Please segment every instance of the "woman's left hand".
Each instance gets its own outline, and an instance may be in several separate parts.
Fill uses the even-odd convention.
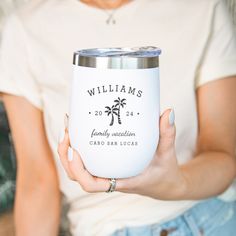
[[[123,179],[117,179],[116,188],[115,190],[121,192],[139,194],[162,200],[172,200],[183,199],[187,189],[187,180],[177,162],[175,147],[175,126],[174,121],[175,119],[173,110],[167,109],[160,118],[160,137],[158,146],[153,159],[150,164],[142,173],[137,176]],[[66,127],[63,141],[59,143],[58,152],[63,166],[71,179],[78,182],[85,191],[93,193],[94,192],[104,192],[108,190],[110,186],[110,180],[93,176],[88,172],[84,166],[79,153],[71,148],[70,145],[68,132]]]

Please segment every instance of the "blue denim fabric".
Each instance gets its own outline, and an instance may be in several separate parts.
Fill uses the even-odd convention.
[[[156,224],[148,225],[137,227],[129,227],[116,231],[112,236],[160,236],[164,235],[173,236],[236,236],[236,202],[225,202],[216,198],[205,200],[199,203],[178,217],[172,220],[162,224]],[[168,233],[167,235],[162,231],[167,231]]]

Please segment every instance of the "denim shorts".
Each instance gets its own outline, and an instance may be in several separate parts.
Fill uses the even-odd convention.
[[[225,202],[216,198],[210,198],[212,199],[205,200],[197,204],[176,218],[172,220],[166,222],[162,224],[157,224],[147,225],[136,227],[127,227],[116,231],[112,236],[236,236],[236,202]]]

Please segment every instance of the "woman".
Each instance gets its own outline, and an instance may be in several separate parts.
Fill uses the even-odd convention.
[[[231,184],[236,175],[235,145],[236,139],[236,97],[235,93],[236,81],[236,54],[235,37],[223,0],[198,1],[116,0],[112,1],[92,0],[38,0],[30,3],[9,18],[4,28],[1,55],[1,66],[0,87],[6,107],[14,139],[18,161],[18,168],[15,218],[17,235],[57,235],[60,201],[59,186],[70,204],[69,216],[72,235],[143,235],[232,235],[235,230],[234,222],[236,218],[235,202],[227,203],[215,198]],[[160,121],[160,142],[151,165],[140,176],[117,181],[116,192],[111,194],[105,193],[110,187],[110,180],[92,177],[84,168],[78,153],[70,148],[67,128],[63,140],[57,141],[58,131],[63,125],[63,116],[68,110],[68,88],[71,77],[71,56],[76,49],[87,48],[121,46],[139,46],[156,45],[162,48],[161,65],[161,109],[165,110]],[[57,148],[61,159],[57,158]],[[174,110],[167,109],[174,106]]]

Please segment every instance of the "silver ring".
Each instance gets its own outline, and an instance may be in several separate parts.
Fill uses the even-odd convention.
[[[114,178],[112,178],[108,181],[110,182],[110,186],[108,190],[105,192],[109,193],[114,192],[116,187],[116,179]]]

